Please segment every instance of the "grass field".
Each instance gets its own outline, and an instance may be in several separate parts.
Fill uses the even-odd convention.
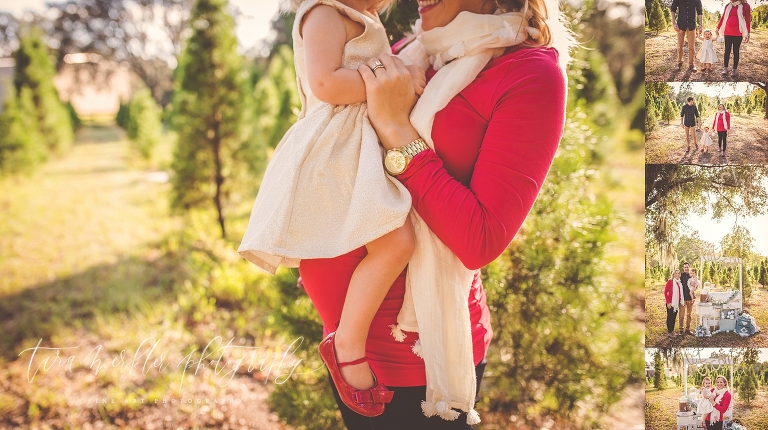
[[[189,252],[178,245],[181,220],[169,214],[167,174],[135,160],[119,129],[110,125],[92,124],[82,130],[73,151],[65,157],[51,161],[30,176],[6,178],[0,184],[0,378],[0,428],[78,428],[95,423],[136,428],[165,428],[164,422],[185,428],[216,427],[282,428],[265,404],[268,388],[261,378],[272,379],[257,367],[253,372],[236,371],[240,376],[227,383],[226,371],[192,367],[182,379],[186,355],[202,350],[216,334],[234,336],[236,344],[265,334],[258,324],[263,316],[188,303],[195,299],[189,266]],[[37,351],[34,361],[29,351],[18,357],[22,350],[33,347],[42,339],[41,347],[70,348],[58,351],[62,360],[56,360],[55,351]],[[268,365],[278,351],[267,344],[263,357]],[[205,404],[206,400],[231,402],[223,405]],[[192,404],[180,404],[181,399],[195,399]],[[168,366],[158,371],[158,359]],[[149,352],[154,340],[158,346]]]
[[[768,164],[768,121],[762,115],[738,115],[732,114],[733,125],[728,135],[726,153],[721,155],[718,151],[717,136],[714,137],[708,153],[703,153],[701,146],[697,151],[691,139],[691,150],[687,150],[685,132],[681,127],[678,119],[671,121],[669,125],[665,122],[659,122],[659,128],[646,138],[646,164],[682,164],[725,165]],[[703,129],[697,133],[697,142],[703,134]],[[711,125],[711,120],[706,120],[702,124]]]
[[[720,61],[712,66],[714,71],[706,73],[701,72],[701,64],[695,57],[695,65],[699,71],[695,73],[688,72],[688,47],[686,42],[684,49],[683,66],[682,70],[677,70],[677,34],[670,29],[657,35],[653,32],[646,32],[645,41],[645,81],[666,82],[682,82],[686,81],[709,82],[763,82],[768,80],[768,58],[765,54],[768,50],[768,29],[763,28],[752,30],[750,42],[741,45],[738,75],[734,78],[730,74],[726,77],[720,76],[723,69],[724,44],[715,42],[715,50]],[[701,41],[696,41],[696,54],[700,48]],[[728,69],[732,68],[732,54]]]

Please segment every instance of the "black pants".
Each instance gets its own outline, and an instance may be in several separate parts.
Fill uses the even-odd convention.
[[[724,36],[725,45],[724,64],[724,68],[728,68],[729,58],[733,48],[733,55],[734,59],[733,64],[733,68],[736,69],[739,63],[739,58],[740,46],[742,42],[743,36]]]
[[[718,136],[718,147],[725,153],[727,142],[726,143],[727,138],[727,131],[719,131],[717,132]]]
[[[674,331],[675,325],[677,318],[678,311],[675,311],[674,308],[667,308],[667,317],[666,322],[668,333],[673,333]]]
[[[723,421],[719,421],[715,423],[708,423],[707,429],[710,430],[722,430],[723,428]]]
[[[386,387],[395,392],[392,401],[386,405],[385,411],[382,415],[372,418],[365,417],[354,412],[343,404],[331,379],[331,386],[342,416],[345,425],[348,430],[465,430],[473,428],[466,423],[467,415],[463,412],[455,421],[447,421],[437,416],[425,417],[421,409],[421,403],[426,397],[426,386],[408,387]],[[477,381],[477,395],[484,370],[487,360],[483,359],[475,368]]]

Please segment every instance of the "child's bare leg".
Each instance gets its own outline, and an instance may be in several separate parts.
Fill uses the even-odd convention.
[[[366,341],[371,323],[383,300],[393,283],[402,272],[413,254],[415,243],[413,228],[408,219],[405,225],[365,245],[369,254],[359,263],[352,276],[345,300],[340,322],[336,333],[335,342],[338,362],[352,361],[364,356]],[[357,389],[365,389],[373,386],[373,380],[368,363],[364,362],[357,365],[346,366],[340,369],[342,376],[347,383]]]

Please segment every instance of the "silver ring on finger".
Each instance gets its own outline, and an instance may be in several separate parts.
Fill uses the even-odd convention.
[[[372,72],[375,72],[379,68],[385,69],[384,65],[379,61],[376,61],[373,67],[371,67]]]

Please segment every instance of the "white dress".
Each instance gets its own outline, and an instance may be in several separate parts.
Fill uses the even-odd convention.
[[[712,145],[713,143],[710,135],[708,132],[704,132],[701,137],[700,141],[701,143],[704,147],[708,147]]]
[[[312,93],[308,84],[304,54],[304,44],[297,28],[305,13],[318,4],[327,4],[365,27],[362,35],[347,42],[343,50],[342,67],[354,70],[372,57],[391,52],[384,27],[377,19],[359,12],[334,0],[305,0],[297,10],[293,32],[295,65],[302,108],[298,120],[287,132],[278,145],[264,175],[250,218],[249,223],[238,252],[252,263],[273,274],[279,265],[296,268],[301,259],[332,258],[352,251],[403,225],[411,207],[410,194],[400,182],[386,173],[383,166],[384,151],[368,119],[366,104],[332,105],[320,101]]]
[[[702,42],[701,48],[698,54],[698,58],[701,63],[706,63],[713,64],[718,62],[717,55],[714,49],[712,39],[703,39]]]
[[[700,416],[710,413],[714,410],[713,404],[711,399],[704,398],[705,392],[709,394],[710,398],[712,395],[711,389],[702,388],[701,391],[702,398],[699,401],[697,407],[696,414]]]

